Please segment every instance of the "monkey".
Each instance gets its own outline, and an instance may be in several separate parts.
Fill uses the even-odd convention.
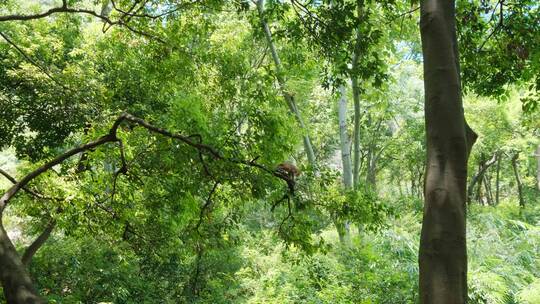
[[[278,165],[277,165],[276,169],[276,173],[280,174],[292,180],[293,180],[300,175],[301,171],[294,165],[293,164],[288,162],[285,162]]]
[[[301,172],[294,164],[288,162],[284,162],[276,166],[276,168],[274,174],[277,176],[285,179],[288,185],[290,193],[294,195],[295,185],[295,178],[299,176]]]

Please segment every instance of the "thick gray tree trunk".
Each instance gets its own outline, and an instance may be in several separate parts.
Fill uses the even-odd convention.
[[[1,222],[0,223],[0,275],[3,291],[8,304],[25,304],[46,303],[40,297],[34,287],[31,279],[16,250],[8,236]]]
[[[292,94],[288,91],[285,78],[283,77],[282,64],[274,42],[272,38],[272,34],[264,15],[264,0],[257,0],[257,7],[261,24],[263,28],[264,34],[274,62],[276,73],[276,77],[281,91],[291,112],[294,116],[301,128],[303,133],[303,142],[305,151],[310,165],[316,167],[316,159],[313,147],[305,124]]]
[[[466,206],[467,164],[470,150],[476,138],[476,134],[466,124],[462,105],[460,72],[455,25],[455,0],[423,0],[421,4],[421,19],[420,24],[424,62],[425,112],[427,155],[427,163],[424,188],[425,200],[419,254],[419,284],[420,304],[461,304],[467,301]]]

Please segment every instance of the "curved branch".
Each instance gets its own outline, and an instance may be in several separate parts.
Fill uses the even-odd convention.
[[[100,14],[92,10],[84,9],[71,8],[67,6],[67,2],[64,2],[62,6],[53,8],[45,12],[37,14],[31,15],[18,15],[20,14],[0,16],[0,22],[13,21],[25,21],[45,18],[51,15],[59,13],[85,14],[90,15],[102,20],[105,23],[111,26],[116,25],[127,28],[130,31],[134,33],[159,42],[164,44],[168,44],[164,40],[160,38],[142,31],[135,29],[122,19],[115,21],[112,20],[108,17]]]
[[[63,199],[56,197],[51,197],[44,195],[41,193],[35,191],[35,190],[25,187],[23,187],[24,192],[25,191],[36,198],[48,200],[52,200],[59,201]],[[12,176],[4,170],[0,168],[0,174],[4,176],[7,179],[13,184],[17,184],[17,180]]]
[[[203,153],[208,155],[216,159],[245,166],[256,168],[283,180],[291,187],[291,179],[285,176],[281,175],[278,171],[269,169],[255,162],[256,159],[252,160],[245,160],[234,158],[225,157],[217,150],[211,146],[204,144],[199,141],[193,141],[193,136],[187,136],[172,132],[155,126],[142,119],[127,113],[122,113],[114,122],[108,134],[94,140],[71,149],[61,154],[29,173],[5,192],[0,199],[0,216],[10,200],[32,180],[42,174],[76,154],[90,150],[107,143],[116,142],[120,142],[121,153],[123,153],[123,147],[117,136],[117,131],[120,124],[126,121],[139,125],[152,132],[160,134],[167,137],[179,140]],[[123,165],[125,165],[125,159],[123,159]],[[124,166],[122,170],[128,170]]]
[[[28,174],[6,191],[0,199],[0,216],[8,203],[20,189],[24,188],[30,181],[52,168],[52,167],[61,163],[72,156],[81,152],[89,150],[104,144],[104,143],[111,142],[116,140],[116,129],[115,132],[101,137],[99,139],[71,149],[67,151],[46,163]]]

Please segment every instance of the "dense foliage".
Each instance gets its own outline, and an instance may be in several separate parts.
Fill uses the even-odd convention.
[[[6,190],[19,180],[77,146],[114,134],[110,141],[82,151],[40,173],[1,209],[2,223],[21,254],[50,226],[52,230],[27,267],[40,295],[52,303],[418,303],[418,257],[426,165],[426,143],[421,45],[418,36],[418,1],[257,1],[141,1],[119,0],[20,1],[0,0],[0,189]],[[479,137],[469,159],[467,231],[469,303],[540,304],[540,112],[538,105],[540,82],[540,12],[534,1],[457,1],[457,26],[460,45],[465,116]],[[356,171],[354,187],[343,182],[348,170]],[[358,168],[348,168],[342,160],[346,150]],[[341,126],[337,116],[345,110],[345,124]],[[294,171],[280,170],[280,164],[294,167]],[[316,160],[310,159],[309,148],[313,148]]]

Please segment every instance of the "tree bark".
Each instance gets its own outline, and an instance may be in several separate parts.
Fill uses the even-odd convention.
[[[16,250],[6,232],[0,218],[0,274],[4,295],[8,304],[25,304],[46,303],[43,299],[42,300],[34,287],[31,279]]]
[[[524,206],[525,208],[525,202],[523,194],[523,188],[521,178],[519,174],[519,170],[517,161],[519,157],[519,152],[515,154],[514,155],[511,161],[517,185],[518,190],[519,206],[523,208]]]
[[[340,97],[339,101],[338,114],[339,125],[340,139],[341,155],[342,161],[342,173],[344,188],[347,189],[351,189],[353,184],[352,170],[351,163],[351,149],[350,142],[347,130],[347,99],[345,94],[345,90],[344,86],[340,86],[339,91]]]
[[[342,162],[342,178],[345,191],[351,190],[353,186],[353,179],[351,161],[350,142],[347,130],[347,100],[344,86],[342,85],[339,89],[340,99],[339,97],[338,115],[340,138],[340,142]],[[348,221],[343,222],[336,219],[334,222],[341,243],[346,244],[350,242],[350,225]]]
[[[419,284],[420,304],[457,304],[466,303],[467,296],[466,207],[467,164],[470,151],[477,135],[469,128],[465,120],[462,104],[460,71],[455,24],[455,0],[423,0],[421,4],[421,15],[420,26],[424,59],[425,113],[427,153],[427,161],[424,190],[425,200],[419,254]]]
[[[291,112],[294,116],[301,128],[303,133],[303,141],[305,152],[306,152],[309,164],[314,167],[316,166],[316,159],[313,147],[306,127],[296,103],[296,102],[293,96],[288,90],[286,86],[286,82],[282,72],[282,64],[274,42],[272,38],[272,34],[264,16],[264,0],[257,0],[257,7],[259,16],[266,40],[268,45],[274,62],[276,73],[276,77],[281,91]]]

